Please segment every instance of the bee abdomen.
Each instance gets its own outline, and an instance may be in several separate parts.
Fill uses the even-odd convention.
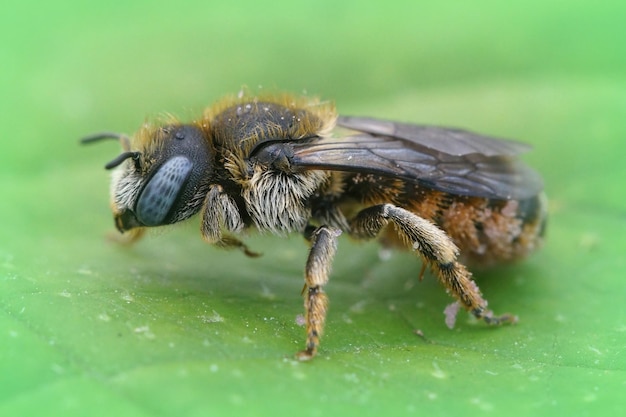
[[[541,245],[545,228],[546,216],[546,200],[544,194],[522,200],[492,200],[480,198],[457,197],[446,209],[442,211],[437,223],[443,230],[447,232],[460,249],[462,256],[466,258],[468,262],[487,266],[496,263],[512,261],[526,256]]]

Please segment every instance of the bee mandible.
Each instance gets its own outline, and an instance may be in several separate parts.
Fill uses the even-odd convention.
[[[409,124],[371,118],[338,116],[332,103],[313,98],[284,94],[257,96],[245,94],[226,98],[207,108],[198,120],[186,124],[172,118],[158,123],[145,123],[133,137],[114,133],[101,133],[82,139],[86,143],[112,138],[120,141],[123,152],[105,166],[112,170],[111,205],[116,228],[134,241],[140,238],[146,228],[174,224],[200,213],[202,239],[222,248],[236,248],[251,256],[257,256],[238,236],[249,228],[282,236],[297,231],[311,243],[305,268],[303,292],[307,342],[297,357],[305,361],[317,353],[326,317],[328,301],[325,289],[341,232],[355,239],[378,239],[385,247],[402,248],[415,252],[423,261],[422,274],[427,266],[461,307],[491,325],[516,321],[514,314],[495,315],[489,308],[465,263],[486,265],[523,258],[541,244],[546,221],[546,204],[541,177],[517,158],[530,147],[519,142],[496,139],[457,129]]]

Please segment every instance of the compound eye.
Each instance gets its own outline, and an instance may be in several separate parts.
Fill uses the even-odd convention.
[[[170,212],[190,175],[194,164],[185,156],[177,156],[170,159],[160,167],[154,175],[149,180],[138,199],[136,207],[136,215],[138,220],[145,226],[155,226],[162,225],[167,216]]]

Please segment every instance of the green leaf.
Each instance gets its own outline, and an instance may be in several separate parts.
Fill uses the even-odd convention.
[[[363,2],[257,3],[212,5],[202,2],[158,5],[137,0],[122,6],[87,5],[72,1],[33,6],[22,3],[1,5],[3,48],[0,109],[4,139],[0,156],[0,219],[0,415],[124,416],[207,415],[622,415],[626,409],[626,328],[624,271],[626,266],[625,140],[626,54],[619,50],[626,40],[622,19],[626,6],[529,1],[515,5],[492,1],[457,4],[391,1],[381,9]],[[197,220],[152,234],[135,246],[125,247],[107,238],[114,229],[107,201],[108,175],[101,167],[119,151],[115,144],[78,147],[79,136],[103,129],[133,132],[147,116],[170,110],[191,119],[223,94],[236,93],[242,84],[308,91],[336,101],[340,111],[424,123],[452,125],[532,143],[535,149],[524,158],[543,174],[551,206],[546,246],[522,263],[474,273],[493,310],[519,314],[520,324],[492,329],[462,313],[454,330],[445,327],[443,311],[450,299],[431,276],[418,282],[419,262],[409,253],[394,253],[384,262],[375,243],[355,243],[342,236],[328,291],[331,305],[319,356],[308,364],[295,361],[292,354],[304,347],[304,330],[296,322],[303,309],[300,293],[307,246],[301,237],[248,236],[245,242],[264,255],[257,259],[207,246],[200,239]]]

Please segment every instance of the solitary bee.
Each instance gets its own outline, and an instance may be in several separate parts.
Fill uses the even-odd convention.
[[[306,348],[297,355],[302,361],[316,355],[327,312],[327,297],[322,288],[327,284],[340,232],[360,240],[378,238],[385,247],[401,247],[415,252],[423,261],[422,273],[428,266],[460,306],[491,325],[516,321],[513,315],[494,316],[463,262],[489,264],[523,258],[541,243],[546,217],[546,206],[541,178],[516,158],[530,147],[514,141],[505,141],[454,129],[407,124],[371,118],[338,116],[333,104],[312,98],[287,95],[240,96],[223,99],[206,110],[200,119],[186,124],[173,119],[159,123],[147,123],[131,138],[121,134],[103,133],[84,138],[85,143],[113,137],[121,142],[123,152],[105,166],[112,170],[111,205],[116,228],[122,233],[129,232],[131,242],[141,237],[145,228],[178,223],[200,212],[202,237],[206,242],[225,248],[238,248],[249,256],[257,256],[236,236],[250,227],[280,235],[299,231],[311,244],[305,268],[303,289],[306,329]]]

